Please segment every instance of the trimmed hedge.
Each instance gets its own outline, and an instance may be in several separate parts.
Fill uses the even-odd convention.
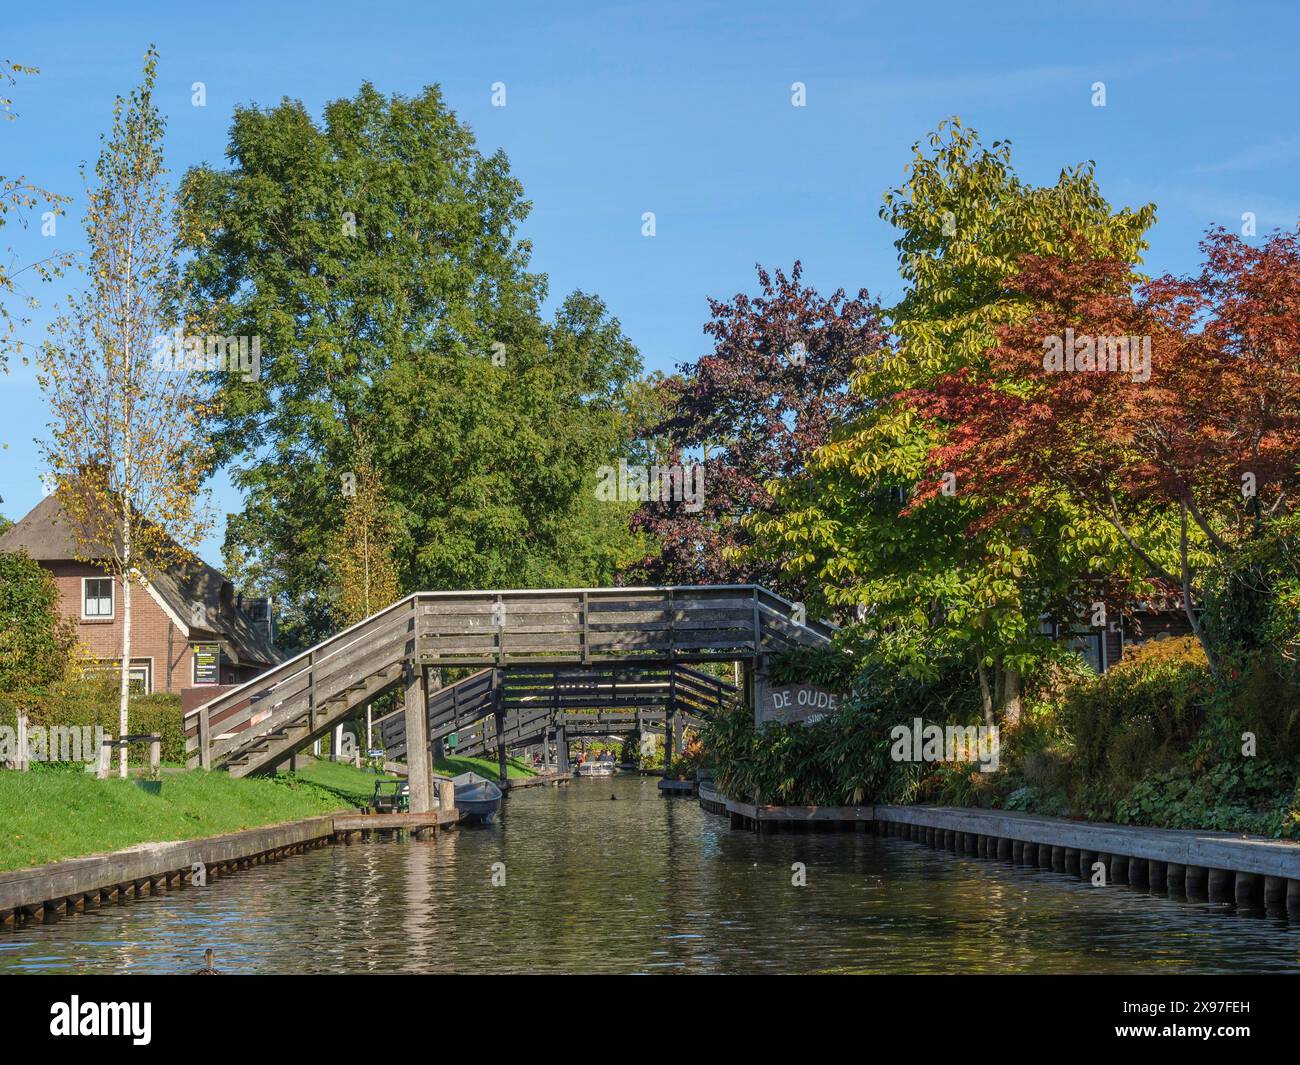
[[[29,726],[64,727],[102,726],[108,735],[117,736],[119,719],[118,689],[116,676],[88,677],[50,694],[15,694],[0,692],[0,725],[15,728],[19,711],[27,711]],[[129,730],[133,734],[158,732],[161,737],[161,757],[164,762],[179,763],[184,762],[184,739],[179,695],[156,693],[131,697],[128,709]],[[147,744],[132,744],[128,760],[134,765],[147,764],[148,755]]]

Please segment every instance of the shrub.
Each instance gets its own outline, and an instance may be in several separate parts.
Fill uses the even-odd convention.
[[[1259,753],[1272,758],[1290,760],[1300,756],[1300,675],[1296,663],[1270,654],[1256,653],[1245,657],[1236,673],[1236,684],[1232,697],[1232,707],[1243,731],[1249,731],[1257,737]]]
[[[58,607],[58,590],[53,576],[25,553],[0,552],[0,692],[42,691],[64,679],[70,667],[76,640],[74,623],[60,614]]]
[[[62,685],[54,692],[26,695],[0,694],[0,725],[15,727],[19,711],[26,711],[31,726],[56,727],[102,726],[107,735],[116,735],[118,727],[118,689],[116,677],[92,674],[83,679]],[[184,762],[184,737],[179,695],[157,693],[131,697],[128,708],[129,729],[132,734],[159,732],[161,739],[161,757],[165,762]],[[128,753],[132,764],[147,764],[148,755],[147,744],[135,744]]]
[[[719,791],[734,798],[789,805],[842,805],[869,802],[903,803],[944,794],[946,770],[938,763],[893,762],[891,730],[898,724],[911,728],[914,717],[933,723],[973,724],[981,720],[975,689],[968,676],[946,672],[933,684],[910,678],[884,666],[865,666],[854,681],[854,688],[834,712],[814,724],[768,724],[756,728],[750,708],[741,706],[708,722],[701,739],[713,765]],[[772,670],[774,679],[793,679],[798,676]],[[838,679],[822,674],[823,681]]]
[[[1115,790],[1124,791],[1143,776],[1167,768],[1179,748],[1184,747],[1203,722],[1212,687],[1205,655],[1195,639],[1189,637],[1148,642],[1125,655],[1121,662],[1106,673],[1080,686],[1065,697],[1061,716],[1074,741],[1074,769],[1080,777],[1107,783]]]

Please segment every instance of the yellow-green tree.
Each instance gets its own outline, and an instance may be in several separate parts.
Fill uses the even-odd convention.
[[[374,464],[372,449],[367,442],[358,445],[355,469],[342,475],[341,484],[346,500],[342,525],[333,538],[330,553],[330,564],[337,582],[338,612],[345,624],[355,624],[395,601],[401,593],[392,551],[390,527],[381,477]]]
[[[132,625],[132,588],[163,566],[190,556],[210,525],[200,490],[210,464],[204,424],[212,409],[204,399],[205,384],[194,361],[195,341],[183,338],[186,324],[176,318],[178,275],[173,195],[167,187],[162,148],[165,124],[153,101],[158,55],[151,46],[145,57],[142,85],[115,103],[113,120],[92,175],[85,172],[87,254],[84,291],[70,298],[41,349],[38,379],[50,405],[49,438],[41,445],[83,559],[103,566],[122,589],[119,729],[126,734]],[[126,748],[120,748],[120,776],[126,776]]]
[[[400,595],[400,585],[393,556],[391,532],[381,474],[376,467],[371,446],[364,439],[358,443],[354,469],[341,475],[341,486],[346,498],[343,523],[330,541],[329,562],[337,587],[336,610],[345,625],[355,624],[394,602]],[[372,709],[368,703],[365,712],[365,737],[368,750],[372,744]]]

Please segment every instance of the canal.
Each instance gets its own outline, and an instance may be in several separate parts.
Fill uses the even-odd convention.
[[[0,972],[184,973],[198,968],[204,947],[215,949],[218,969],[233,973],[613,972],[1096,973],[1300,972],[1300,927],[1273,919],[1234,916],[1222,907],[1150,897],[1123,887],[1100,889],[1045,871],[962,857],[899,840],[856,834],[783,834],[759,838],[703,811],[693,799],[661,799],[653,779],[625,775],[517,792],[497,826],[448,833],[436,842],[358,844],[324,848],[199,887],[105,906],[80,915],[0,932]],[[793,886],[795,862],[806,868],[806,886]]]

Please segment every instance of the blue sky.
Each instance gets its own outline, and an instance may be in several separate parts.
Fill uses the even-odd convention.
[[[412,93],[435,81],[486,151],[504,149],[535,207],[523,233],[534,242],[534,268],[549,274],[552,304],[576,287],[602,295],[651,368],[668,369],[703,352],[707,299],[753,289],[755,262],[780,267],[802,259],[807,281],[826,291],[864,286],[887,302],[899,295],[891,231],[877,216],[882,192],[900,181],[913,143],[954,113],[991,140],[1012,139],[1017,170],[1027,179],[1050,183],[1062,166],[1091,158],[1112,204],[1155,202],[1159,209],[1147,266],[1154,272],[1192,270],[1200,234],[1213,222],[1239,229],[1243,211],[1257,214],[1260,234],[1300,218],[1300,122],[1300,7],[1290,3],[1129,2],[867,4],[770,2],[601,4],[372,2],[254,3],[228,0],[222,4],[14,2],[0,21],[0,56],[42,69],[13,90],[18,121],[0,126],[0,170],[78,197],[54,240],[7,225],[0,236],[22,262],[81,245],[79,162],[94,159],[116,95],[135,85],[147,43],[161,49],[160,102],[169,119],[168,156],[172,169],[222,160],[232,107],[298,97],[314,110],[370,80],[384,92]],[[41,498],[37,447],[47,417],[31,370],[15,364],[0,383],[0,513],[16,519]],[[212,486],[219,511],[238,510],[238,496],[220,474]],[[807,107],[790,106],[794,81],[807,85]],[[507,107],[491,107],[491,85],[506,83]],[[644,211],[657,214],[657,236],[640,236]],[[194,81],[206,84],[207,107],[190,105]],[[201,553],[220,563],[220,527]],[[38,343],[47,314],[42,309],[26,336]],[[1106,107],[1090,102],[1095,81],[1106,84]],[[60,287],[32,286],[47,308]]]

